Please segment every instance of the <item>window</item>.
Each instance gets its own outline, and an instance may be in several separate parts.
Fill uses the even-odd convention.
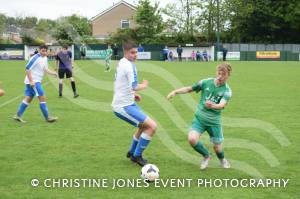
[[[129,28],[129,21],[127,20],[121,20],[121,29]]]

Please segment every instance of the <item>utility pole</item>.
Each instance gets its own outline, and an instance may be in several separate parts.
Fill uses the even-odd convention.
[[[220,14],[219,10],[220,12],[219,5],[219,0],[215,0],[217,1],[217,29],[216,33],[217,39],[217,49],[216,47],[217,53],[220,49],[219,50],[220,45],[220,28],[219,30],[220,26]]]

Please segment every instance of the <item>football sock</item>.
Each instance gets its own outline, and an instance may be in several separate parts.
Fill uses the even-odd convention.
[[[74,94],[76,94],[76,88],[75,81],[71,81],[71,83],[72,89]]]
[[[224,151],[223,150],[220,152],[216,152],[217,157],[221,160],[224,159]]]
[[[205,157],[208,157],[209,156],[209,152],[208,151],[203,145],[200,141],[194,146],[193,145],[194,150],[195,150],[199,153]]]
[[[64,84],[59,83],[59,95],[61,96],[62,95],[63,85]]]
[[[19,109],[17,113],[17,116],[22,117],[22,116],[24,112],[28,106],[28,104],[25,100],[23,101],[22,102],[19,107]]]
[[[46,102],[40,102],[40,108],[42,112],[44,117],[46,118],[44,119],[48,119],[48,110],[46,104]]]
[[[139,139],[139,141],[134,152],[134,157],[142,156],[142,154],[145,149],[148,145],[151,139],[151,137],[145,133],[142,133]]]
[[[135,151],[136,147],[138,143],[138,139],[134,136],[136,135],[133,135],[133,138],[131,146],[129,151],[132,155]]]

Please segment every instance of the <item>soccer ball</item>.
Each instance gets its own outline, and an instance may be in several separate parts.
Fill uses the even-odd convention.
[[[153,164],[146,164],[141,170],[141,177],[146,180],[152,182],[150,181],[154,181],[154,180],[159,178],[159,170],[157,166]]]

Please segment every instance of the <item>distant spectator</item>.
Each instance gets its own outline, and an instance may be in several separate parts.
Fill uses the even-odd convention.
[[[82,44],[80,47],[80,51],[81,59],[85,59],[86,57],[86,53],[87,49],[85,45],[86,44]]]
[[[36,48],[33,54],[35,54],[33,55],[38,54],[38,50]]]
[[[144,52],[144,48],[143,48],[142,44],[139,44],[139,46],[137,50],[139,52]]]
[[[182,61],[182,55],[183,49],[180,44],[179,46],[178,44],[177,52],[179,61]]]
[[[223,52],[223,61],[226,61],[227,50],[224,46],[222,50]]]
[[[206,50],[204,50],[202,54],[203,58],[204,61],[208,61],[208,54]]]
[[[201,61],[202,60],[202,56],[199,50],[198,50],[196,54],[196,59],[197,61]]]
[[[163,50],[163,59],[164,61],[168,60],[168,58],[169,50],[167,46],[165,46],[165,48]]]
[[[172,62],[173,60],[173,52],[171,51],[169,51],[168,57],[168,61]]]
[[[113,52],[113,59],[116,60],[118,59],[118,53],[119,49],[117,44],[115,43],[112,48]]]
[[[191,57],[192,61],[196,61],[196,54],[194,50],[193,50],[191,54]]]

